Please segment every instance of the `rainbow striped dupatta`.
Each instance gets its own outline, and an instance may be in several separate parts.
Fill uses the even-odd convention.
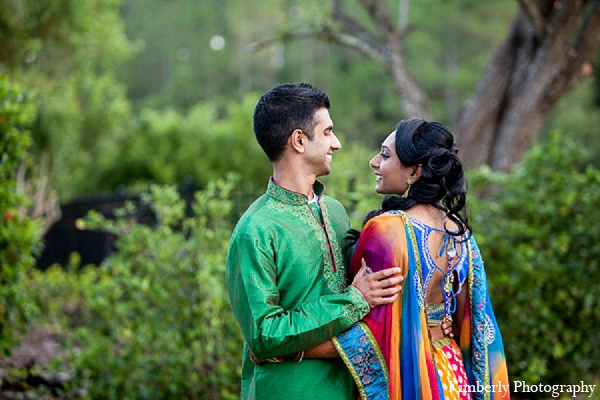
[[[445,398],[435,366],[424,304],[424,292],[418,245],[410,218],[403,212],[391,212],[373,218],[365,225],[355,248],[350,267],[351,275],[355,275],[360,268],[362,257],[373,271],[399,266],[405,279],[401,297],[392,304],[375,308],[359,323],[349,330],[336,337],[333,341],[353,376],[362,400],[383,399],[399,400],[403,399],[436,400]],[[489,299],[483,262],[475,242],[472,237],[468,243],[469,257],[468,287],[469,294],[461,330],[460,345],[470,386],[458,390],[469,390],[474,399],[492,399],[509,398],[508,392],[501,389],[509,387],[502,341]]]

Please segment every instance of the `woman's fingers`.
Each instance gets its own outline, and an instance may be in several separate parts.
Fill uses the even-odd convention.
[[[451,324],[444,322],[443,322],[441,326],[442,329],[444,334],[449,337],[452,338],[454,338],[453,329],[452,324]]]

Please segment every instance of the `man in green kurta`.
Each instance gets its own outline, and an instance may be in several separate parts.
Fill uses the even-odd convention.
[[[227,261],[227,284],[230,303],[245,340],[242,368],[242,399],[355,399],[355,387],[350,373],[340,358],[319,358],[318,345],[349,328],[367,314],[372,307],[394,301],[400,288],[395,286],[400,278],[390,276],[400,271],[393,269],[371,274],[358,274],[350,286],[341,250],[342,242],[350,226],[348,217],[341,203],[324,194],[324,185],[315,178],[329,173],[333,152],[342,146],[333,132],[333,124],[329,115],[329,100],[323,92],[307,84],[285,84],[277,87],[262,95],[255,108],[253,118],[255,136],[272,163],[274,172],[268,184],[267,192],[253,203],[239,221],[232,235]]]

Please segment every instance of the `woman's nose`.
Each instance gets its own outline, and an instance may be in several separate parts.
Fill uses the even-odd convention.
[[[369,163],[370,167],[374,168],[374,169],[378,167],[379,163],[378,162],[378,156],[380,155],[376,155],[371,159]]]

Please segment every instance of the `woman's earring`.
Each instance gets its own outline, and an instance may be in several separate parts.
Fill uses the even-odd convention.
[[[402,197],[407,198],[408,196],[408,192],[410,192],[410,188],[414,182],[413,183],[412,178],[408,178],[406,181],[406,183],[408,186],[408,188],[406,188],[406,192],[402,193]]]
[[[407,198],[409,194],[410,189],[412,184],[414,183],[412,178],[410,176],[406,181],[407,185],[408,183],[408,188],[406,190],[402,195],[403,198]]]

